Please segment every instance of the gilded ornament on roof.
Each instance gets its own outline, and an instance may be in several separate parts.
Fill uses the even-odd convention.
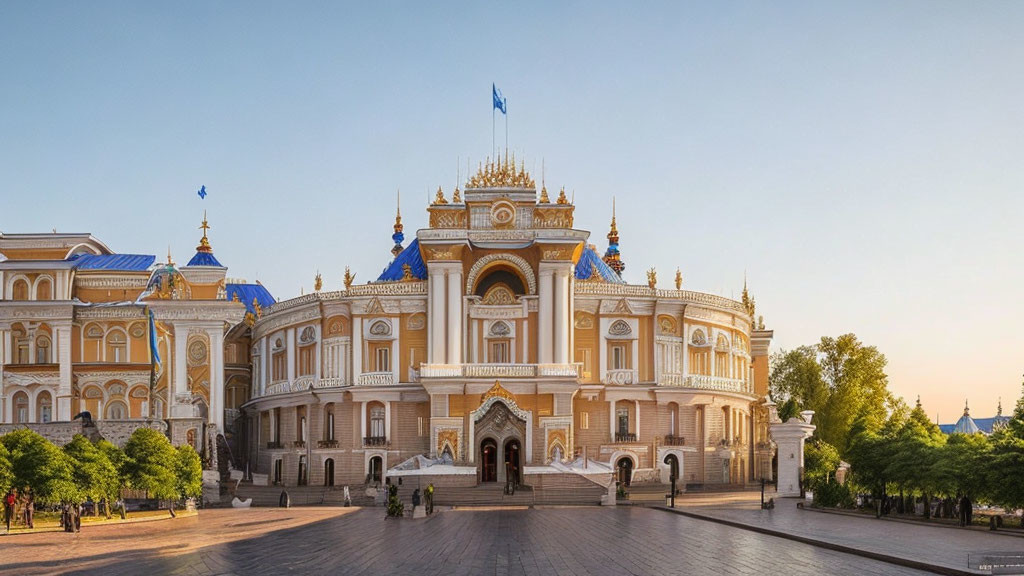
[[[494,385],[486,392],[482,395],[481,402],[482,404],[492,397],[499,397],[514,403],[516,402],[514,395],[506,389],[500,385],[500,381],[496,381]]]
[[[495,162],[488,158],[486,162],[479,165],[477,173],[471,177],[466,188],[512,188],[535,189],[535,182],[525,170],[525,165],[521,162],[517,170],[514,154],[510,158],[506,152],[505,158],[498,157]]]
[[[656,269],[652,267],[647,272],[648,285],[650,289],[655,289],[657,282],[657,274]]]
[[[435,199],[434,204],[443,205],[448,204],[443,192],[442,187],[439,186],[437,190]]]
[[[680,270],[677,266],[677,268],[675,276],[675,282],[676,290],[681,290],[682,281],[683,281],[682,275]]]
[[[350,268],[346,265],[344,276],[344,284],[346,291],[350,288],[354,280],[355,275],[350,272]]]

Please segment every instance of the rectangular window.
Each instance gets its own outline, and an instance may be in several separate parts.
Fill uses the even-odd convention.
[[[422,417],[418,417],[417,422],[418,432],[418,436],[422,437],[423,435],[424,437],[424,418]]]
[[[617,370],[626,368],[626,364],[625,359],[626,359],[625,348],[623,345],[612,346],[611,360],[612,364],[611,368]]]
[[[489,362],[494,363],[510,363],[509,348],[509,343],[506,339],[501,341],[494,341],[490,343],[489,358]]]
[[[327,420],[327,440],[331,441],[335,440],[335,433],[334,431],[335,427],[334,412],[329,412]]]
[[[589,412],[580,412],[580,429],[584,430],[589,429]]]
[[[272,381],[278,381],[285,380],[287,377],[286,353],[282,351],[273,354],[272,359]]]
[[[371,428],[370,433],[371,437],[385,437],[385,409],[382,407],[374,407],[371,409],[370,420]]]
[[[629,409],[624,407],[616,409],[617,421],[617,433],[622,435],[629,434]]]
[[[582,363],[582,377],[585,379],[590,379],[592,372],[592,353],[591,349],[585,348],[583,349],[577,349],[576,354],[576,361]]]
[[[27,340],[23,339],[17,342],[17,364],[28,364],[30,356],[29,355],[29,345]]]
[[[306,346],[299,349],[299,375],[311,375],[314,373],[315,361],[315,346]]]
[[[390,354],[391,350],[389,346],[385,347],[377,347],[375,351],[375,372],[391,372],[390,359]]]

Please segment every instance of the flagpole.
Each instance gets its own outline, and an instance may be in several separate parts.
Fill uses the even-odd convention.
[[[496,110],[492,104],[492,157],[494,157],[496,153],[495,150],[495,114],[494,110]]]
[[[156,380],[155,357],[151,348],[150,353],[150,368],[149,391],[148,397],[149,405],[149,419],[155,418],[155,408],[154,395]],[[149,342],[153,343],[153,336],[152,332],[154,328],[152,320],[150,316],[152,313],[149,307],[145,305],[144,309],[147,320],[146,324],[149,329]]]
[[[508,149],[508,120],[507,103],[507,99],[503,99],[504,112],[505,120],[505,136],[506,152]]]

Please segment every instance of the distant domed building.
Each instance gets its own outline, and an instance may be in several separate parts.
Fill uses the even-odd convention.
[[[964,434],[974,434],[979,433],[986,434],[990,434],[1002,427],[1009,421],[1009,417],[1003,415],[1002,412],[1001,400],[1000,399],[997,410],[997,415],[993,417],[975,419],[970,416],[969,407],[966,401],[963,414],[959,420],[954,424],[940,424],[939,427],[941,431],[947,434],[961,433]]]

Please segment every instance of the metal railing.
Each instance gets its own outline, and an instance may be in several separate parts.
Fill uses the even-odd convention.
[[[670,435],[666,435],[663,439],[663,445],[670,446],[685,446],[685,438],[681,436]]]
[[[370,436],[366,437],[363,437],[363,445],[366,447],[378,447],[387,446],[389,443],[386,436]]]
[[[615,433],[615,443],[631,443],[637,441],[637,435],[634,433]]]

